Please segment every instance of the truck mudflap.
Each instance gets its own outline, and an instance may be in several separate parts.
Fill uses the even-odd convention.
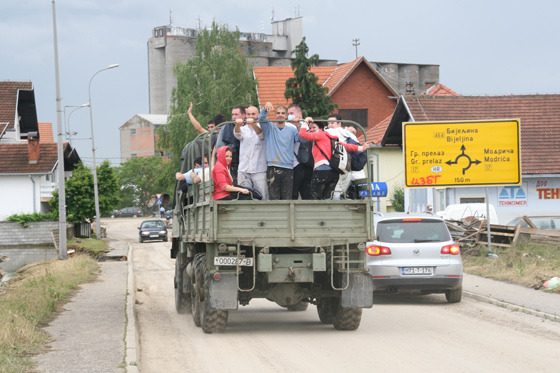
[[[343,308],[371,308],[373,305],[373,282],[371,276],[365,273],[351,273],[349,276],[349,283],[346,287],[347,277],[345,276],[342,277],[344,290],[342,290],[342,295],[341,304]]]
[[[209,290],[210,294],[204,294],[208,297],[210,310],[234,310],[238,309],[238,297],[237,280],[235,274],[221,274],[219,280],[215,280],[211,275],[209,279]]]

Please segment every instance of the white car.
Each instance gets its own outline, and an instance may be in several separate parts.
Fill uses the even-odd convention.
[[[444,293],[448,302],[453,303],[460,302],[462,297],[463,268],[459,245],[454,242],[444,221],[439,217],[430,214],[376,213],[374,219],[376,239],[372,242],[367,242],[367,264],[374,283],[374,291],[390,293],[416,292],[421,294]]]

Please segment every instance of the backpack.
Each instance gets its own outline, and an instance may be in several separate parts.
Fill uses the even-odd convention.
[[[312,151],[312,147],[313,143],[314,142],[310,141],[306,143],[300,143],[299,149],[297,154],[295,154],[296,158],[300,164],[302,164],[308,166],[313,167],[314,163],[314,161]]]
[[[331,153],[329,158],[320,147],[319,148],[316,142],[314,143],[320,151],[328,160],[329,164],[332,169],[336,171],[340,174],[345,174],[350,171],[350,158],[348,153],[343,145],[339,142],[338,138],[334,139],[330,137],[331,143]]]
[[[361,152],[355,151],[357,152],[349,152],[351,159],[351,171],[360,171],[363,169],[367,162],[367,152]],[[360,143],[356,141],[351,138],[348,138],[347,141],[349,144],[360,145]]]

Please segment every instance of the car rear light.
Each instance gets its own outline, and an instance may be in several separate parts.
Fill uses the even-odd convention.
[[[454,244],[443,246],[441,250],[441,254],[447,254],[456,255],[460,254],[460,248],[458,244],[454,243]]]
[[[404,222],[417,221],[422,221],[422,219],[420,218],[405,218],[401,220]]]
[[[371,256],[390,255],[391,255],[391,251],[390,248],[382,246],[376,245],[369,245],[366,250],[367,254]]]
[[[221,279],[221,275],[220,274],[216,272],[213,276],[213,277],[215,281],[219,281]]]

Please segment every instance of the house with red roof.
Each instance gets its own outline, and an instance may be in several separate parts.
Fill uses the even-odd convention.
[[[31,82],[0,81],[0,185],[2,186],[0,196],[0,220],[17,213],[47,212],[50,208],[48,203],[52,197],[53,191],[58,188],[57,171],[58,165],[58,150],[53,138],[52,123],[38,123],[33,86]],[[63,145],[65,176],[70,177],[75,164],[81,160],[69,143]]]
[[[402,128],[403,122],[461,121],[508,119],[520,119],[521,168],[522,180],[520,185],[472,187],[413,188],[405,190],[407,211],[424,211],[427,205],[432,205],[435,211],[440,211],[450,204],[477,202],[486,202],[486,187],[488,191],[488,202],[496,208],[500,224],[504,224],[515,217],[523,215],[557,215],[560,210],[560,95],[465,96],[455,94],[433,95],[427,94],[415,96],[401,96],[391,119],[382,123],[386,128],[381,138],[381,131],[371,136],[378,136],[381,149],[401,153],[399,174],[400,186],[404,185],[404,162],[402,158],[403,137]],[[381,180],[395,178],[393,169],[392,174],[382,175]]]
[[[352,120],[360,124],[366,129],[374,127],[394,111],[398,95],[394,90],[373,66],[364,57],[360,57],[351,62],[334,66],[311,67],[310,71],[318,77],[318,82],[328,89],[328,95],[338,107],[338,112],[344,120]],[[292,67],[265,66],[267,67],[254,67],[254,74],[258,84],[258,96],[260,107],[264,106],[266,102],[270,102],[276,107],[280,105],[288,106],[292,103],[284,97],[285,82],[294,75]],[[274,113],[269,113],[269,119],[274,119]]]

